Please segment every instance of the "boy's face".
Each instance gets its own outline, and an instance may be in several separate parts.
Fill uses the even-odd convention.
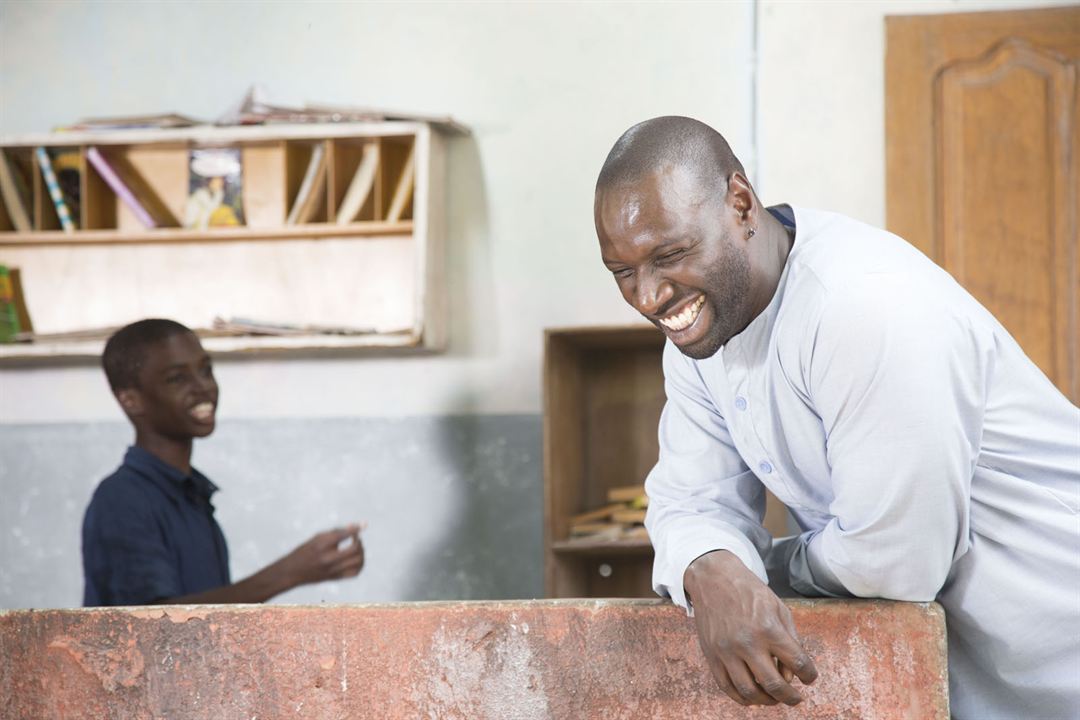
[[[177,440],[208,436],[214,430],[219,388],[213,375],[211,360],[193,333],[183,331],[146,347],[137,387],[120,390],[116,396],[138,430]]]

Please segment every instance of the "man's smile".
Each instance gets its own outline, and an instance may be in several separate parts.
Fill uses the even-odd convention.
[[[682,310],[663,318],[659,319],[660,324],[666,328],[676,332],[681,331],[691,326],[697,318],[704,303],[705,299],[705,295],[699,295],[697,299],[690,303],[684,306]]]

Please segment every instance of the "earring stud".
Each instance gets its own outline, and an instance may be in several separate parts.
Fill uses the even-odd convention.
[[[751,238],[756,234],[756,230],[753,228],[749,228],[747,232],[747,238]]]

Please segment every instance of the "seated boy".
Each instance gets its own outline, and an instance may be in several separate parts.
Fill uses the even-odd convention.
[[[82,544],[86,606],[168,603],[258,603],[302,584],[356,576],[363,566],[364,554],[357,524],[320,533],[272,564],[241,581],[231,584],[225,538],[213,515],[211,497],[217,486],[191,466],[193,438],[208,436],[214,430],[218,393],[210,358],[193,332],[175,321],[149,318],[123,327],[108,340],[101,361],[113,392],[135,429],[135,444],[129,448],[119,469],[99,484],[84,517]]]

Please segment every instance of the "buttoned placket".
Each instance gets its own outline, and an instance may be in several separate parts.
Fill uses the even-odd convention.
[[[727,425],[733,441],[745,464],[771,492],[787,505],[802,506],[794,500],[796,495],[776,463],[755,423],[755,412],[758,419],[764,417],[761,413],[762,392],[755,393],[755,383],[760,384],[764,380],[752,374],[748,346],[768,340],[772,317],[761,317],[759,323],[753,324],[722,348],[720,356],[722,371],[725,377],[726,397],[714,399],[719,407],[726,408]]]

